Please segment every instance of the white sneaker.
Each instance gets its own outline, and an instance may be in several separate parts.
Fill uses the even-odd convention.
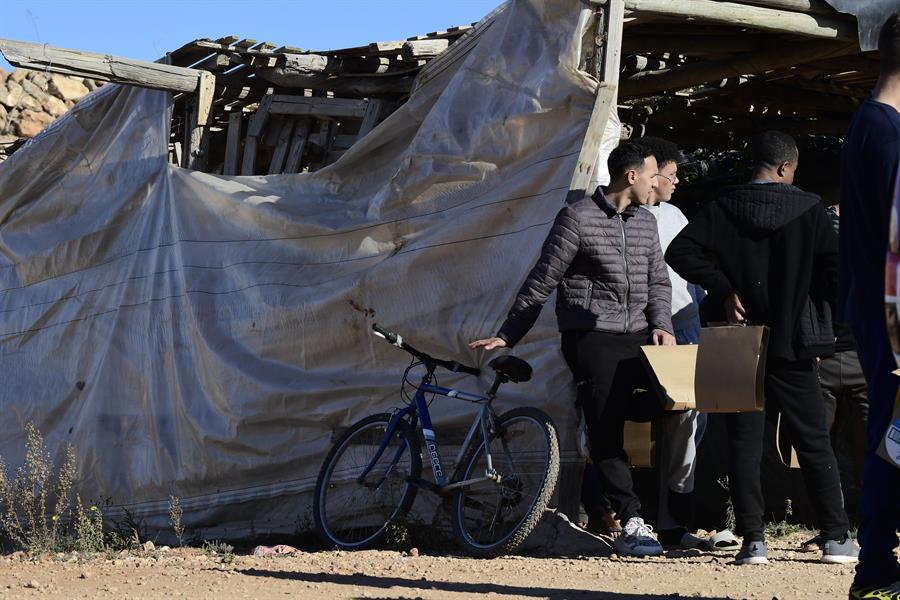
[[[652,527],[644,523],[643,519],[639,517],[633,517],[624,525],[622,533],[615,543],[615,549],[618,554],[630,556],[659,556],[663,554],[663,548],[654,536]]]

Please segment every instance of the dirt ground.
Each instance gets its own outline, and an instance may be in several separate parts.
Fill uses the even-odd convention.
[[[804,599],[845,597],[854,572],[852,565],[827,565],[817,562],[818,555],[796,552],[800,536],[770,542],[770,564],[763,566],[734,567],[730,554],[680,552],[653,559],[632,559],[591,556],[568,558],[546,558],[515,556],[489,560],[388,551],[346,552],[332,551],[310,552],[267,558],[210,554],[198,549],[162,549],[100,558],[65,554],[32,559],[19,553],[0,558],[0,598],[288,598],[511,598],[604,598],[626,600],[642,598],[705,598]]]

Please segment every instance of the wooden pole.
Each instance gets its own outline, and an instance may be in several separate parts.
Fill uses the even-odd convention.
[[[202,71],[152,62],[134,60],[110,55],[104,55],[54,47],[48,45],[4,39],[0,39],[0,51],[11,65],[23,68],[78,76],[105,81],[173,92],[194,93],[198,91]]]
[[[663,70],[639,72],[630,76],[623,81],[621,87],[621,96],[626,99],[637,98],[667,91],[675,91],[702,84],[737,76],[764,72],[822,59],[858,53],[858,46],[854,43],[811,42],[806,44],[787,49],[779,47],[763,52],[748,55],[743,58],[694,63]]]
[[[617,100],[617,90],[621,57],[622,36],[625,5],[624,0],[608,0],[602,9],[605,15],[605,28],[602,52],[602,81],[600,85],[570,187],[569,197],[582,197],[589,192],[588,187],[598,160],[600,143],[612,110]]]
[[[819,14],[833,15],[837,12],[832,7],[822,0],[743,0],[743,3],[761,6],[769,8],[799,12]]]
[[[725,24],[781,33],[799,34],[811,37],[851,41],[857,39],[857,29],[853,20],[844,20],[789,11],[754,6],[732,2],[724,2],[712,0],[625,0],[625,8],[636,12],[695,19],[701,21]]]
[[[183,160],[183,167],[191,169],[205,171],[207,166],[209,143],[209,127],[215,88],[215,76],[205,71],[198,71],[200,75],[200,82],[198,93],[187,101],[187,108]]]

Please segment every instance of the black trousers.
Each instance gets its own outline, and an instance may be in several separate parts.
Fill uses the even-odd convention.
[[[653,392],[648,374],[640,358],[640,346],[649,344],[649,332],[643,331],[638,333],[622,334],[588,331],[562,333],[562,353],[575,378],[586,422],[591,449],[591,458],[603,493],[623,526],[630,518],[639,516],[641,505],[634,491],[629,463],[624,448],[623,430],[625,420],[644,422],[654,420],[664,414],[662,400]]]
[[[826,427],[830,432],[832,445],[838,463],[844,497],[845,508],[848,514],[859,514],[859,492],[862,476],[866,444],[866,424],[868,412],[868,400],[866,380],[856,351],[849,350],[837,352],[831,357],[823,358],[818,364],[819,378],[823,393],[825,407]]]
[[[838,468],[826,427],[824,404],[814,359],[790,361],[775,358],[768,360],[765,383],[766,411],[773,415],[779,410],[795,449],[811,502],[821,522],[821,532],[825,539],[840,539],[848,532],[848,522],[844,510]],[[746,541],[762,541],[764,537],[763,511],[764,507],[760,473],[766,412],[724,414],[728,429],[730,449],[730,489],[736,517],[737,533],[744,536]]]

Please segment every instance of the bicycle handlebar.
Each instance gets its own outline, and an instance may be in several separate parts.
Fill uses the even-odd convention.
[[[467,366],[455,361],[448,361],[435,358],[407,344],[399,334],[391,332],[379,327],[376,323],[372,327],[374,334],[383,338],[393,345],[399,347],[427,364],[431,363],[453,372],[461,372],[476,376],[480,376],[480,370],[476,368]]]

